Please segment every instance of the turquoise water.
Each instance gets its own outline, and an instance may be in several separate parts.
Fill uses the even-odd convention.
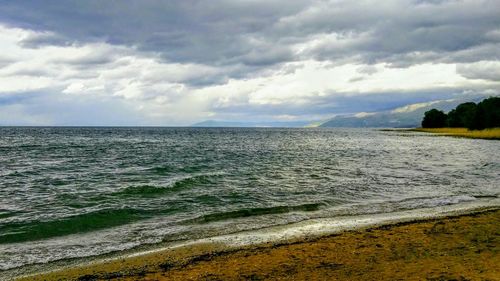
[[[9,128],[0,128],[0,270],[63,259],[96,255],[133,248],[145,244],[200,238],[291,223],[313,218],[385,213],[474,201],[486,197],[498,197],[500,193],[500,146],[498,141],[478,140],[439,137],[418,133],[385,132],[366,129],[325,129],[151,128]]]

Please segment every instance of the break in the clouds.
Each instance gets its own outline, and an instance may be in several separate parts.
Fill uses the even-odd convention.
[[[327,118],[338,114],[387,110],[410,104],[475,95],[498,95],[500,90],[500,1],[457,0],[429,1],[301,1],[246,0],[238,1],[219,0],[207,1],[0,1],[0,125],[186,125],[206,119],[249,121],[278,120],[314,120]]]

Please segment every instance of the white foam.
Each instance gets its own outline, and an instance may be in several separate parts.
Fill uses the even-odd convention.
[[[98,264],[98,263],[131,257],[136,257],[158,252],[172,250],[177,248],[190,247],[194,245],[212,243],[220,245],[229,250],[236,249],[248,246],[270,243],[280,243],[307,238],[311,238],[344,232],[345,231],[387,225],[403,222],[408,222],[425,219],[429,219],[470,213],[476,210],[492,209],[496,209],[500,208],[500,198],[487,198],[464,202],[459,204],[449,205],[395,212],[354,216],[347,216],[331,218],[325,218],[313,219],[287,225],[278,226],[201,239],[172,243],[166,246],[129,253],[123,253],[119,255],[108,258],[97,258],[90,262],[83,262],[78,265]],[[63,266],[51,266],[47,263],[47,267],[42,272],[55,271],[76,265],[74,264]],[[24,271],[23,277],[35,274]],[[10,274],[18,275],[15,271]],[[39,269],[36,273],[40,273]]]
[[[129,254],[121,257],[133,257],[171,249],[199,244],[212,243],[222,243],[229,248],[236,248],[267,243],[277,243],[309,237],[317,237],[326,235],[339,233],[344,231],[390,224],[426,219],[437,218],[468,213],[474,210],[488,208],[496,208],[500,207],[500,198],[489,198],[489,199],[469,201],[460,204],[440,206],[429,208],[418,209],[388,213],[328,218],[313,219],[287,225],[278,226],[207,238],[190,241],[151,250]]]

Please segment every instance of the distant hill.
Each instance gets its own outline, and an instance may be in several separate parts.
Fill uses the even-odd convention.
[[[208,120],[191,125],[193,127],[305,127],[309,125],[312,121],[299,121],[281,122],[277,121],[275,122],[271,121],[257,122],[248,122],[224,121],[212,120]]]
[[[459,99],[435,101],[430,102],[413,104],[387,111],[367,113],[364,112],[351,115],[347,115],[337,116],[321,124],[320,127],[389,127],[398,128],[419,127],[425,112],[433,108],[435,108],[446,112],[455,108],[458,104],[469,101],[477,102],[483,99],[485,97],[476,97],[468,99]]]
[[[425,112],[433,108],[447,112],[453,109],[461,103],[468,102],[478,102],[485,98],[485,96],[476,96],[472,97],[434,101],[429,102],[412,104],[391,110],[376,112],[362,112],[354,114],[337,116],[325,121],[263,121],[259,122],[255,121],[236,121],[208,120],[191,125],[193,127],[374,127],[397,128],[402,128],[419,127]]]

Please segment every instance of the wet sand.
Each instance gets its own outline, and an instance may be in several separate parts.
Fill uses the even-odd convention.
[[[24,280],[399,280],[500,280],[500,210],[490,210],[472,214],[391,225],[346,232],[319,238],[296,241],[278,245],[270,244],[229,251],[224,249],[223,245],[201,245],[173,250],[163,251],[81,267],[75,267],[42,275],[28,277]]]

